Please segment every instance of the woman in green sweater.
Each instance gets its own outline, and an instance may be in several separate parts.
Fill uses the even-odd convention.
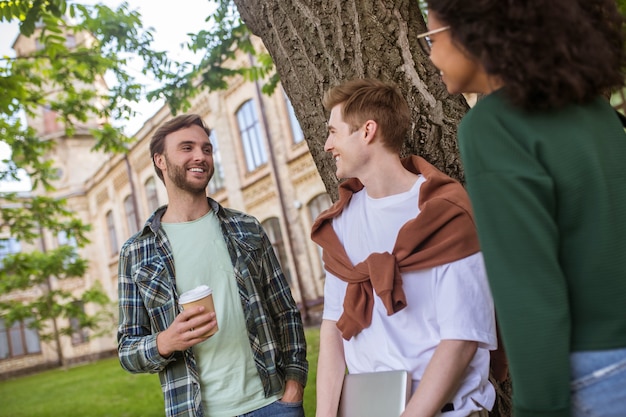
[[[612,89],[623,86],[625,57],[624,23],[614,0],[428,0],[428,22],[432,62],[437,66],[450,93],[478,93],[486,95],[466,115],[459,128],[459,146],[504,343],[510,364],[515,417],[626,416],[626,135],[618,117],[603,95]]]

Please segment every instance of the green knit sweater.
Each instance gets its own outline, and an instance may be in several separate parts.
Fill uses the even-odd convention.
[[[466,175],[467,187],[474,210],[482,249],[512,376],[515,417],[570,417],[569,352],[574,351],[599,350],[626,347],[626,134],[610,105],[601,97],[586,105],[570,106],[558,111],[527,113],[509,105],[501,91],[484,97],[464,118],[459,128],[459,144]]]

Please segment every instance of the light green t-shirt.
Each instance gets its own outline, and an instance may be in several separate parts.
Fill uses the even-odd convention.
[[[161,223],[173,249],[177,291],[178,295],[199,285],[205,284],[212,288],[219,331],[207,340],[193,347],[193,351],[199,367],[201,383],[202,401],[205,414],[214,417],[230,417],[256,410],[277,400],[277,397],[265,398],[263,386],[253,359],[233,268],[217,217],[212,210],[204,216],[194,221],[179,223]]]

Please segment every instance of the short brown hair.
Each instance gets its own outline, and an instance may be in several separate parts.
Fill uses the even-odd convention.
[[[160,179],[164,182],[163,174],[160,168],[157,167],[154,158],[155,154],[163,154],[165,147],[165,137],[171,133],[196,125],[202,128],[206,133],[208,137],[210,137],[211,131],[205,124],[200,116],[196,114],[182,114],[166,122],[157,129],[150,142],[150,154],[154,167],[155,171]]]
[[[383,140],[383,145],[392,150],[399,153],[404,143],[410,123],[411,114],[406,100],[395,85],[375,79],[354,79],[334,87],[326,92],[323,99],[324,108],[329,111],[338,104],[343,104],[342,118],[349,124],[352,132],[356,130],[367,120],[375,120]]]

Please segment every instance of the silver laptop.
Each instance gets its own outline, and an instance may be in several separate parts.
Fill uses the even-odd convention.
[[[352,374],[345,375],[339,406],[338,417],[397,417],[403,412],[410,397],[411,389],[411,379],[407,371],[398,370],[368,373]]]

